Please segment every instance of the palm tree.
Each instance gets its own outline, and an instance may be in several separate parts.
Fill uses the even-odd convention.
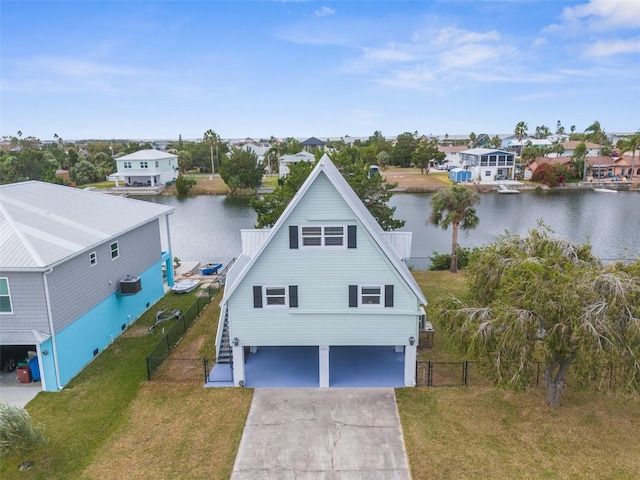
[[[457,254],[458,246],[458,229],[469,230],[475,228],[480,223],[474,205],[480,202],[480,197],[476,191],[464,186],[458,185],[454,185],[450,187],[441,190],[433,196],[431,201],[432,211],[429,220],[433,225],[438,226],[445,230],[452,224],[452,243],[450,272],[455,274],[458,270]]]
[[[216,173],[215,172],[213,151],[213,146],[216,145],[216,159],[218,159],[218,152],[219,136],[211,128],[204,133],[203,137],[203,141],[210,146],[211,162],[212,174]]]
[[[585,140],[593,142],[599,144],[598,159],[598,167],[600,167],[600,160],[601,156],[602,144],[607,140],[606,134],[600,125],[599,121],[596,121],[584,130]],[[598,168],[599,173],[601,168]]]
[[[636,150],[640,149],[640,130],[633,135],[625,140],[618,142],[621,144],[619,148],[622,150],[621,153],[624,154],[625,152],[632,151],[631,171],[630,177],[631,181],[636,173],[635,168],[635,156]]]
[[[469,148],[473,148],[475,147],[475,143],[477,139],[477,137],[475,133],[473,132],[471,132],[469,136]]]
[[[520,148],[519,153],[520,157],[522,154],[522,150],[523,144],[522,146],[523,139],[527,134],[528,126],[526,122],[522,121],[521,121],[516,124],[514,131],[514,135],[515,134],[520,144]]]

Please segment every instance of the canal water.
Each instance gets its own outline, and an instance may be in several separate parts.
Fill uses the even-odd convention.
[[[589,191],[563,191],[535,192],[531,191],[513,195],[500,195],[494,192],[481,194],[481,202],[476,206],[480,223],[476,229],[459,233],[459,244],[464,247],[482,246],[494,240],[503,232],[524,233],[536,226],[540,219],[557,234],[575,243],[591,243],[594,253],[605,262],[638,258],[640,254],[640,194],[635,191],[612,194]],[[225,264],[241,253],[240,229],[255,227],[256,215],[249,205],[249,198],[226,196],[198,196],[181,199],[169,196],[140,198],[144,200],[176,207],[169,219],[173,254],[184,261],[219,261]],[[431,210],[431,194],[395,194],[389,203],[397,208],[395,217],[407,221],[402,230],[413,232],[412,258],[409,264],[418,269],[425,269],[433,252],[449,253],[451,243],[451,228],[445,231],[426,223]],[[163,228],[163,247],[167,246]]]

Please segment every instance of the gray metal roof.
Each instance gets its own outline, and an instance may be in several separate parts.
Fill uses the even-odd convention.
[[[173,207],[36,181],[19,183],[0,186],[0,269],[40,269],[48,267],[151,221],[172,212]]]

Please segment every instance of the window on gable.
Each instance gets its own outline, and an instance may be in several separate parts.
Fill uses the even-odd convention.
[[[119,257],[119,249],[118,242],[112,242],[110,246],[111,256],[112,260],[113,260]]]
[[[298,287],[294,285],[290,285],[288,286],[273,286],[269,287],[253,286],[253,296],[254,308],[273,307],[283,307],[298,308]]]
[[[349,285],[349,307],[394,307],[394,285]]]
[[[90,262],[90,266],[93,266],[97,264],[97,257],[96,252],[91,252],[89,255]]]
[[[382,303],[382,286],[360,286],[360,304],[363,306],[380,306]]]
[[[12,306],[10,294],[8,278],[0,278],[0,314],[8,314],[12,313]]]
[[[287,306],[287,287],[265,287],[265,299],[264,304],[267,306]]]
[[[302,247],[343,247],[345,244],[345,226],[302,226],[301,231]]]

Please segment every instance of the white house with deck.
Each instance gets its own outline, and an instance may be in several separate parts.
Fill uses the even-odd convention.
[[[178,156],[165,151],[152,149],[138,151],[121,157],[116,160],[117,164],[117,172],[110,175],[110,179],[116,183],[116,188],[121,186],[128,187],[152,187],[161,186],[176,179],[178,174]]]
[[[483,182],[505,180],[513,180],[515,177],[515,153],[500,150],[483,148],[475,148],[464,151],[460,153],[461,162],[464,169],[472,171],[472,180]]]
[[[415,386],[416,358],[420,321],[424,319],[425,297],[403,260],[411,255],[411,232],[384,232],[326,154],[320,161],[272,228],[242,231],[243,252],[227,275],[216,342],[218,359],[214,371],[227,369],[234,386],[263,386],[273,377],[272,386],[300,386],[293,378],[300,378],[303,385],[320,387],[341,386],[390,386],[383,381],[389,380],[392,386]],[[374,371],[366,370],[376,364]]]

